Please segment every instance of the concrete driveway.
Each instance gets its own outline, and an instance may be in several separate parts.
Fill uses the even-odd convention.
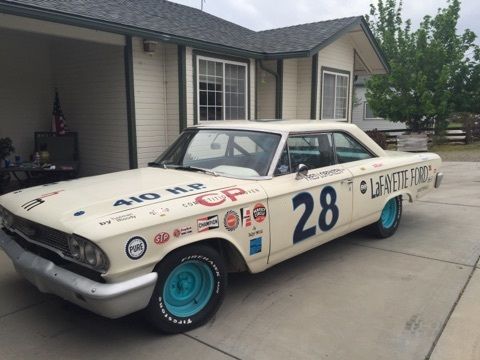
[[[0,359],[231,359],[425,359],[480,359],[480,272],[477,268],[480,254],[480,163],[444,163],[443,170],[446,176],[440,189],[413,205],[405,204],[402,222],[396,236],[385,240],[374,240],[359,232],[334,241],[257,275],[241,274],[231,276],[228,295],[216,318],[203,327],[186,334],[168,336],[156,334],[144,324],[140,315],[136,314],[117,320],[104,319],[50,296],[42,294],[17,275],[5,255],[0,250]]]

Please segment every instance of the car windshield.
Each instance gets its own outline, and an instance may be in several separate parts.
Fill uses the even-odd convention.
[[[252,131],[216,129],[194,129],[183,132],[170,148],[151,165],[172,168],[178,168],[184,170],[195,170],[242,178],[266,176],[282,135],[271,133]]]

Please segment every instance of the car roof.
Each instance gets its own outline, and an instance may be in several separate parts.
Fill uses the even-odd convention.
[[[343,130],[358,130],[357,126],[349,123],[320,120],[246,120],[241,121],[227,121],[204,123],[194,126],[196,128],[243,129],[270,132],[297,132],[320,131]]]

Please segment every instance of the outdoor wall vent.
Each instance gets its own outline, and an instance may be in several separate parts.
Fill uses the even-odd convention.
[[[157,41],[149,40],[144,40],[143,43],[143,48],[144,52],[151,55],[155,53],[158,42]]]

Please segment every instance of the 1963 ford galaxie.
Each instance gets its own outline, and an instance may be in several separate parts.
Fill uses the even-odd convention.
[[[411,154],[384,151],[355,125],[314,121],[266,121],[262,122],[232,122],[192,127],[184,131],[169,149],[148,167],[52,184],[16,191],[0,197],[0,214],[4,231],[0,236],[0,244],[20,273],[44,292],[52,293],[103,316],[115,318],[140,310],[144,311],[151,322],[162,331],[174,333],[186,331],[204,323],[216,313],[226,293],[227,273],[237,271],[260,272],[284,260],[367,225],[375,236],[385,238],[395,233],[402,214],[402,199],[411,202],[439,186],[442,178],[440,157],[431,153]]]

